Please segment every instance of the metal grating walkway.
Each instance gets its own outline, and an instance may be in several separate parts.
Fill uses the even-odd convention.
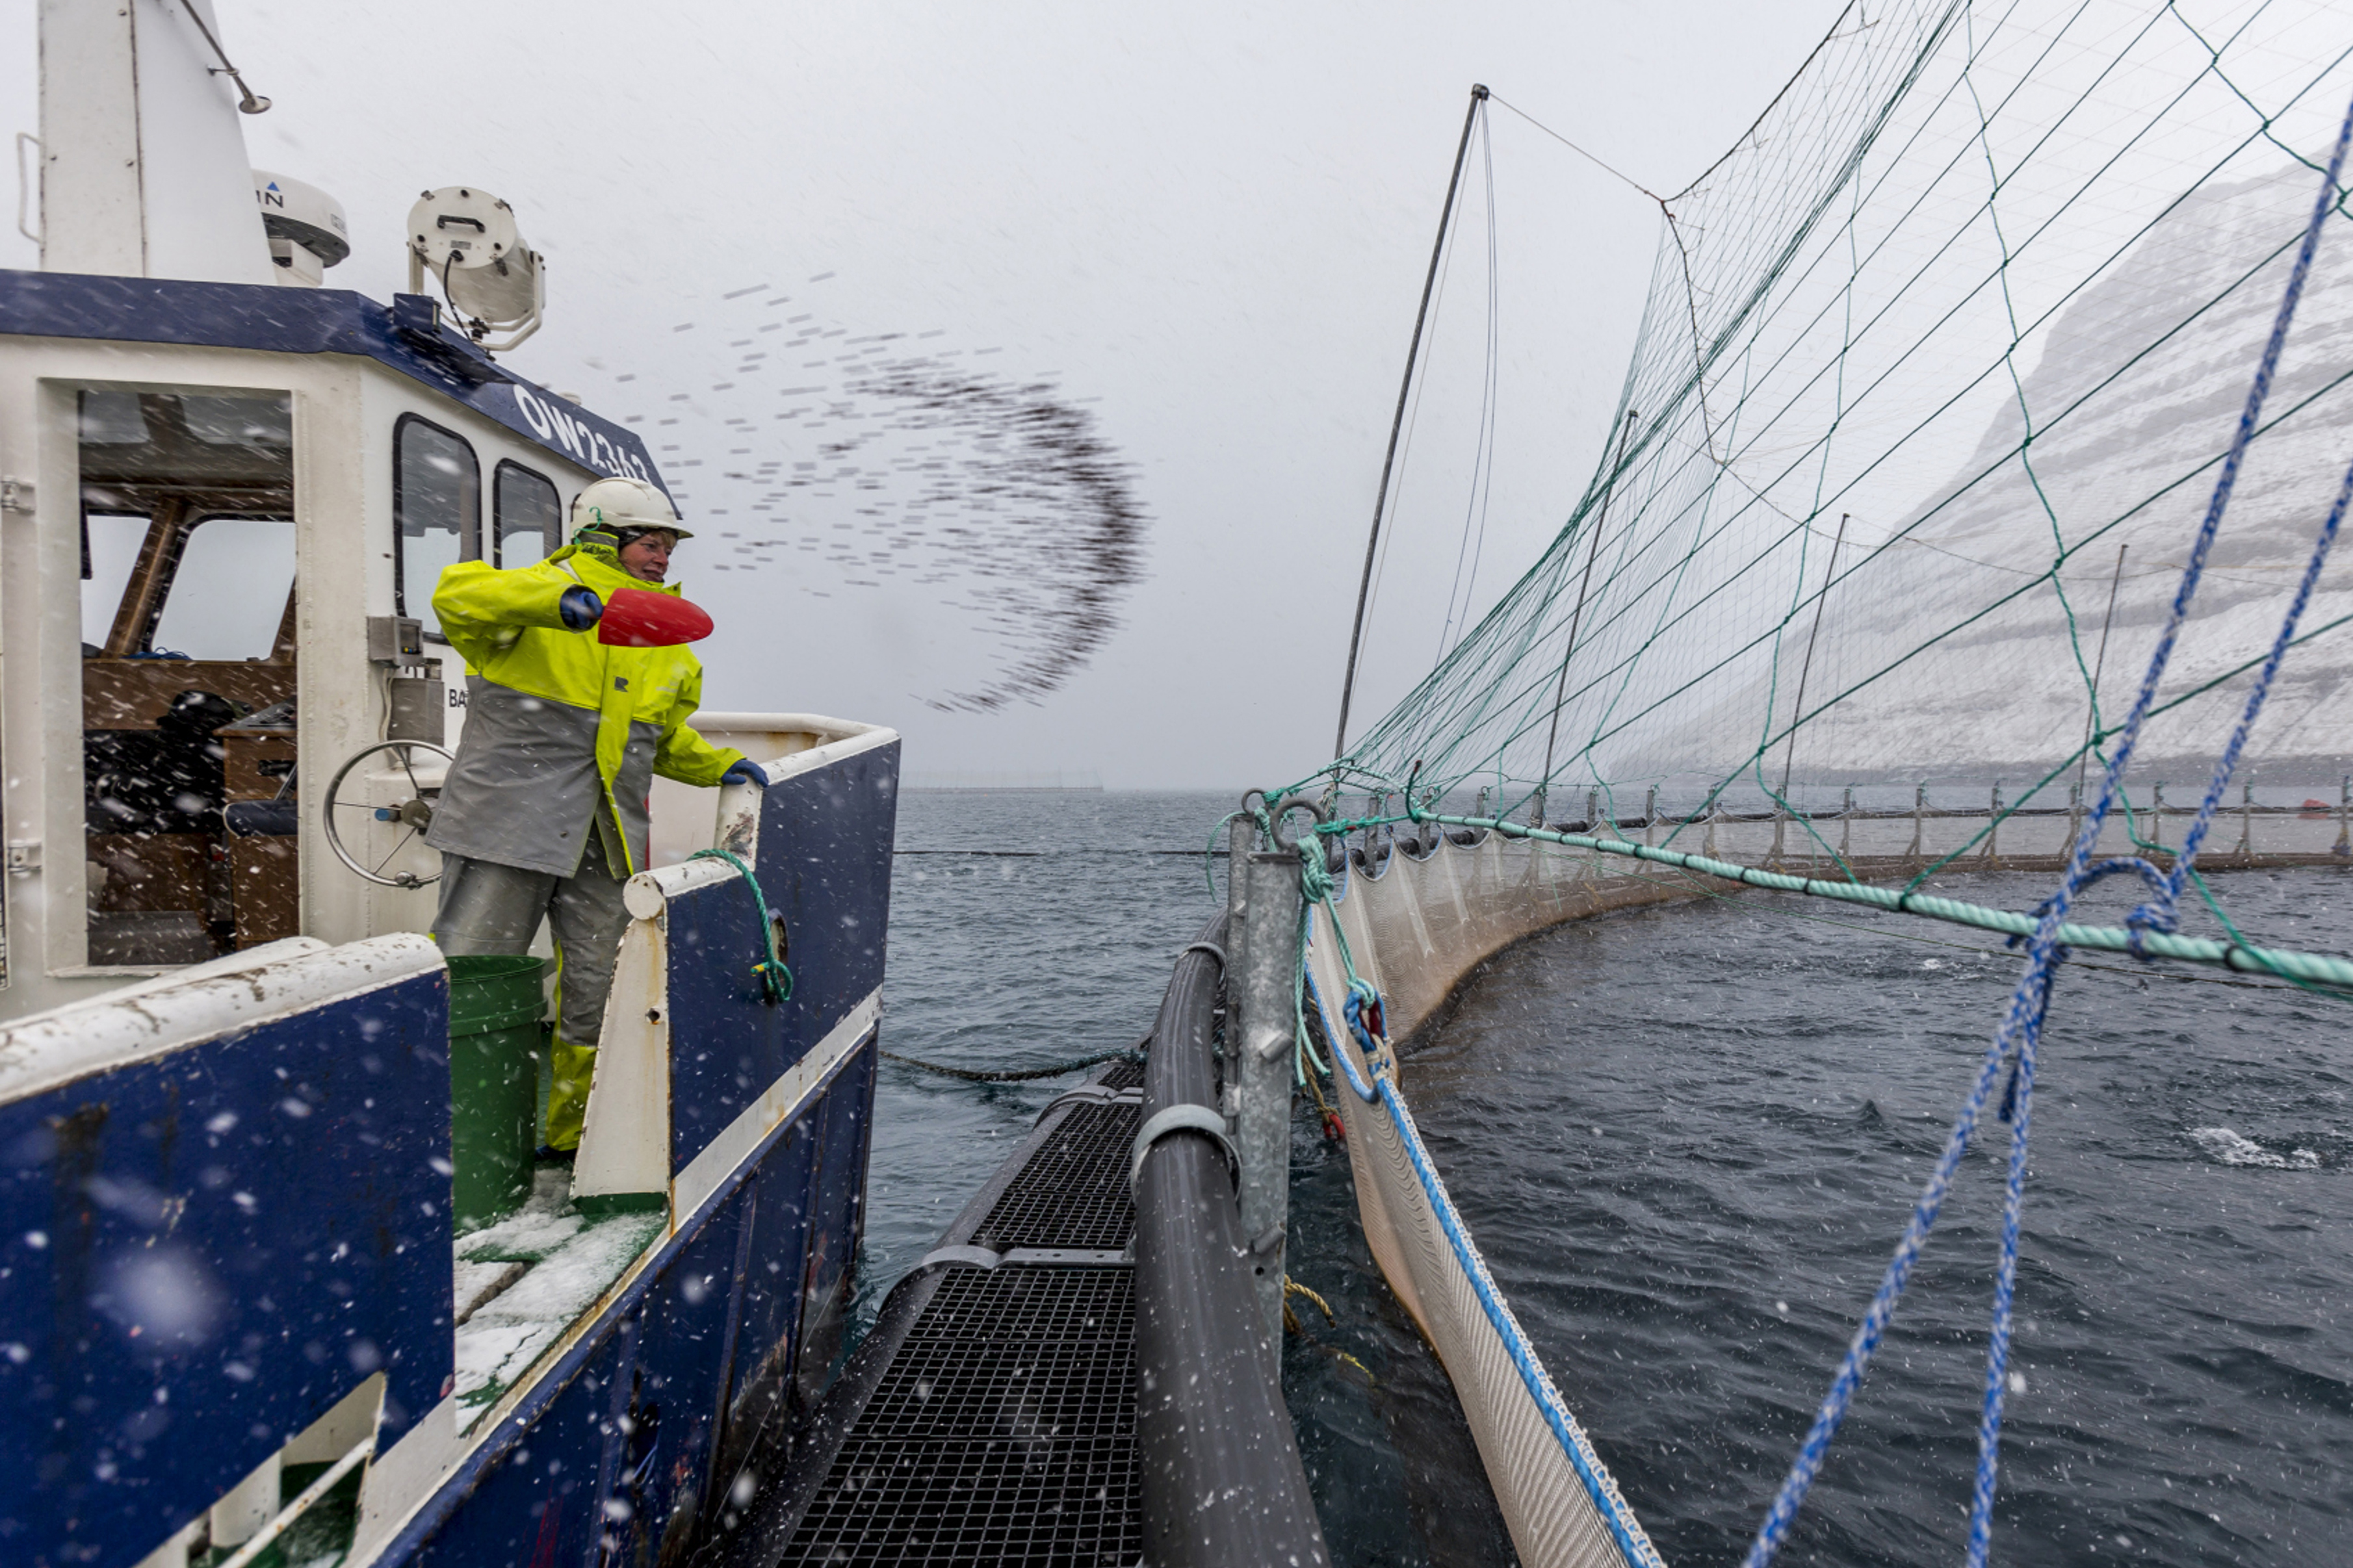
[[[1121,1061],[1054,1106],[942,1237],[940,1247],[891,1292],[876,1325],[807,1425],[753,1460],[765,1481],[747,1517],[713,1554],[729,1568],[818,1564],[1007,1563],[1128,1566],[1142,1554],[1141,1493],[1136,1447],[1133,1270],[1124,1254],[1134,1229],[1126,1168],[1139,1118],[1139,1068]]]
[[[974,1244],[999,1251],[1013,1247],[1077,1247],[1118,1250],[1126,1247],[1133,1233],[1134,1207],[1126,1184],[1128,1158],[1138,1123],[1136,1104],[1073,1105],[999,1198],[974,1235]]]
[[[782,1564],[948,1563],[1132,1563],[1141,1548],[1140,1501],[1134,1426],[1134,1322],[1130,1268],[1001,1268],[994,1272],[963,1268],[950,1272],[891,1366],[777,1562]]]

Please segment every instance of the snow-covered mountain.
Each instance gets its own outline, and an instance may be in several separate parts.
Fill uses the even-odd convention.
[[[2003,773],[2016,780],[2047,772],[2084,742],[2088,716],[2086,670],[2097,661],[2104,722],[2119,721],[2145,669],[2268,335],[2319,180],[2300,163],[2258,179],[2204,186],[2179,204],[2053,318],[2036,361],[1956,472],[1892,525],[1856,528],[1826,601],[1805,706],[1852,691],[1799,737],[1797,777]],[[2264,654],[2353,452],[2353,220],[2331,216],[2254,439],[2162,689],[2135,768],[2186,782],[2200,775],[2222,745],[2253,678],[2242,673],[2202,695],[2187,695]],[[2312,775],[2353,756],[2353,618],[2292,651],[2248,752],[2253,763]],[[1641,739],[1626,775],[1722,752],[1730,764],[1757,742],[1774,659],[1766,650]],[[2353,541],[2334,555],[2300,626],[2309,634],[2353,614]],[[1782,636],[1774,729],[1788,722],[1811,606]],[[2112,584],[2117,589],[2104,662],[2098,651]],[[1819,542],[1808,569],[1810,585],[1824,569]]]

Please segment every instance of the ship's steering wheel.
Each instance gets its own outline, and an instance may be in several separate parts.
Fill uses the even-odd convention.
[[[405,889],[417,889],[438,881],[440,872],[426,878],[404,871],[386,876],[383,868],[430,826],[438,787],[428,788],[418,782],[412,764],[417,752],[430,752],[447,762],[453,760],[449,751],[430,742],[403,740],[380,742],[356,752],[337,770],[325,794],[321,816],[330,848],[347,868],[371,883]],[[340,793],[346,778],[365,760],[385,751],[395,753],[413,792],[409,799],[396,806],[378,806],[361,801],[342,799]],[[399,822],[407,829],[372,868],[354,857],[345,846],[339,825],[349,813],[365,813],[364,820]]]

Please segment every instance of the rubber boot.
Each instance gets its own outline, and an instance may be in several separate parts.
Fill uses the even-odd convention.
[[[596,1047],[573,1045],[557,1038],[552,1042],[552,1079],[546,1115],[546,1146],[559,1152],[570,1152],[576,1149],[583,1132],[585,1111],[590,1090],[596,1055]]]

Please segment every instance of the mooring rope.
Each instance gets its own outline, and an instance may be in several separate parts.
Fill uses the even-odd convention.
[[[1136,1047],[1104,1052],[1033,1068],[993,1070],[965,1068],[909,1057],[885,1050],[878,1051],[881,1058],[934,1074],[976,1082],[1018,1082],[1051,1078],[1114,1060],[1122,1060],[1141,1064],[1145,1059],[1144,1051]]]

